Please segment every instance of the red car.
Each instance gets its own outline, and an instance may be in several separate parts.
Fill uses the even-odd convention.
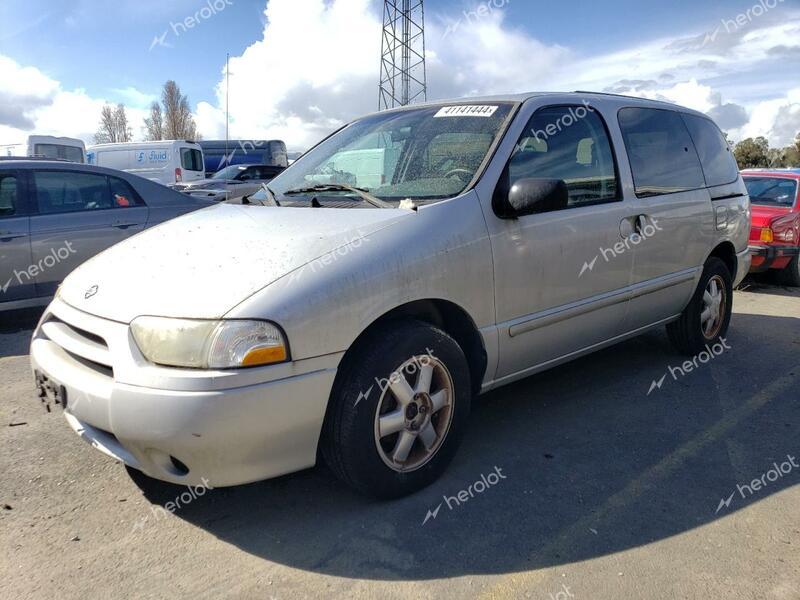
[[[747,170],[742,173],[752,204],[752,224],[749,243],[752,257],[751,272],[777,271],[783,283],[793,286],[800,286],[800,169],[770,170]]]

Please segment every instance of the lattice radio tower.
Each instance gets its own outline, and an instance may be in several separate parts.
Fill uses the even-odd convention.
[[[384,11],[381,59],[379,102],[379,110],[408,105],[416,101],[423,101],[427,99],[424,21],[424,11],[423,0],[384,0]]]

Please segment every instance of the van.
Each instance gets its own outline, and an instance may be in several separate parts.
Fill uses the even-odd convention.
[[[40,397],[61,404],[70,427],[86,441],[141,474],[182,485],[230,486],[273,477],[312,466],[321,456],[339,478],[360,492],[388,499],[411,493],[435,481],[452,459],[468,425],[473,397],[663,326],[677,350],[690,357],[726,346],[734,289],[749,270],[750,199],[722,131],[704,114],[672,104],[608,94],[580,92],[529,94],[414,105],[362,117],[318,144],[243,204],[219,204],[142,233],[97,256],[67,277],[32,338],[31,357]],[[356,188],[375,177],[374,161],[352,160],[353,150],[387,151],[383,181]]]
[[[75,138],[40,135],[30,135],[27,140],[27,157],[33,157],[64,160],[77,163],[86,163],[86,149],[83,141]]]
[[[125,171],[165,185],[204,179],[204,159],[201,147],[196,142],[181,140],[164,140],[158,141],[100,144],[91,146],[87,149],[87,162],[91,164]]]
[[[286,143],[280,140],[238,140],[202,140],[198,142],[203,151],[205,164],[206,177],[210,177],[228,166],[243,164],[260,164],[269,166],[284,167],[288,166]]]

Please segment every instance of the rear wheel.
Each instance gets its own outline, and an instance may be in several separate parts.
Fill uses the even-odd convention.
[[[712,257],[706,263],[697,289],[690,302],[678,320],[668,325],[667,330],[671,342],[683,354],[693,356],[705,349],[706,345],[713,345],[726,335],[730,322],[732,310],[732,277],[725,263],[720,259]]]
[[[471,394],[469,368],[463,351],[448,334],[426,323],[408,320],[387,324],[362,341],[343,367],[333,393],[325,424],[321,449],[326,462],[340,479],[362,493],[381,498],[394,498],[412,493],[432,483],[445,469],[456,452],[470,410]]]
[[[786,268],[778,272],[778,279],[782,284],[794,287],[800,287],[800,256],[795,256]]]

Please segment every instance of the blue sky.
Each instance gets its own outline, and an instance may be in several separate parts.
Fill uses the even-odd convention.
[[[124,102],[130,109],[139,135],[141,113],[167,78],[174,78],[190,98],[204,137],[219,135],[221,125],[222,81],[226,51],[232,55],[232,128],[238,136],[281,135],[294,147],[304,147],[337,125],[376,105],[381,2],[371,0],[217,0],[217,11],[184,32],[180,23],[214,0],[124,1],[2,0],[0,11],[0,74],[16,80],[35,79],[5,91],[7,109],[0,108],[0,142],[43,127],[82,137],[91,136],[91,120],[62,124],[65,111],[93,111],[104,102]],[[771,136],[776,143],[800,128],[800,0],[768,0],[775,8],[753,14],[757,0],[643,2],[633,0],[546,2],[528,0],[426,1],[431,97],[546,89],[606,89],[688,103],[726,122],[723,127],[743,136],[755,133]],[[730,22],[750,10],[750,16],[733,32],[722,27],[724,18]],[[465,12],[488,6],[487,16],[466,18]],[[455,35],[443,36],[445,25],[461,21]],[[704,46],[704,35],[718,31],[714,41]]]

